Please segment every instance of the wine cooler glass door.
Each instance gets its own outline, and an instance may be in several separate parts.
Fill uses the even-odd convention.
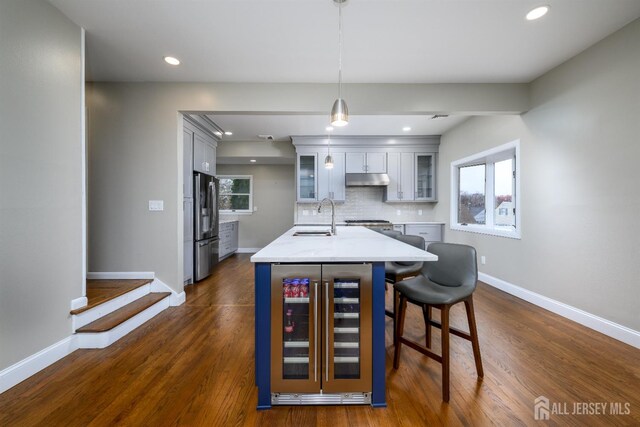
[[[323,349],[322,379],[324,392],[366,392],[371,391],[372,364],[371,357],[371,264],[355,265],[323,265],[322,280],[324,305],[322,309],[324,333],[322,345]]]
[[[272,302],[272,343],[271,362],[272,392],[319,392],[321,387],[319,350],[320,330],[319,316],[320,312],[319,302],[321,266],[289,265],[273,265],[272,272],[271,298]]]

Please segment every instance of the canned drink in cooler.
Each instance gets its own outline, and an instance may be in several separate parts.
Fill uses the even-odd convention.
[[[291,288],[291,280],[289,279],[284,279],[283,282],[283,297],[288,298],[290,298],[292,293]]]
[[[300,280],[298,279],[293,279],[291,284],[292,294],[291,296],[294,298],[300,297]]]
[[[300,297],[308,297],[309,289],[309,279],[302,279],[300,285]]]

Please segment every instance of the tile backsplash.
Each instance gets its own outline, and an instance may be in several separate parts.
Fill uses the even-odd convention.
[[[384,187],[346,187],[346,201],[342,203],[336,203],[336,222],[343,222],[348,219],[381,219],[399,223],[406,222],[425,222],[434,221],[433,209],[436,203],[383,203],[383,197]],[[301,203],[296,205],[295,222],[299,224],[329,223],[331,219],[331,210],[329,202],[324,204],[321,213],[317,213],[318,203]],[[419,215],[419,210],[422,210],[422,215]]]

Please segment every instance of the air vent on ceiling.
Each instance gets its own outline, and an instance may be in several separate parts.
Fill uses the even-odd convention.
[[[445,118],[450,116],[446,114],[436,114],[431,117],[432,121],[434,119]]]
[[[267,141],[273,141],[274,139],[273,135],[265,135],[261,134],[256,136],[258,136],[258,138],[263,139]]]

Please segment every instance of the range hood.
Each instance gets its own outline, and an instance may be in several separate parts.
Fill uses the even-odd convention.
[[[364,186],[386,186],[390,184],[390,179],[388,175],[384,173],[345,173],[345,184],[347,187]]]

